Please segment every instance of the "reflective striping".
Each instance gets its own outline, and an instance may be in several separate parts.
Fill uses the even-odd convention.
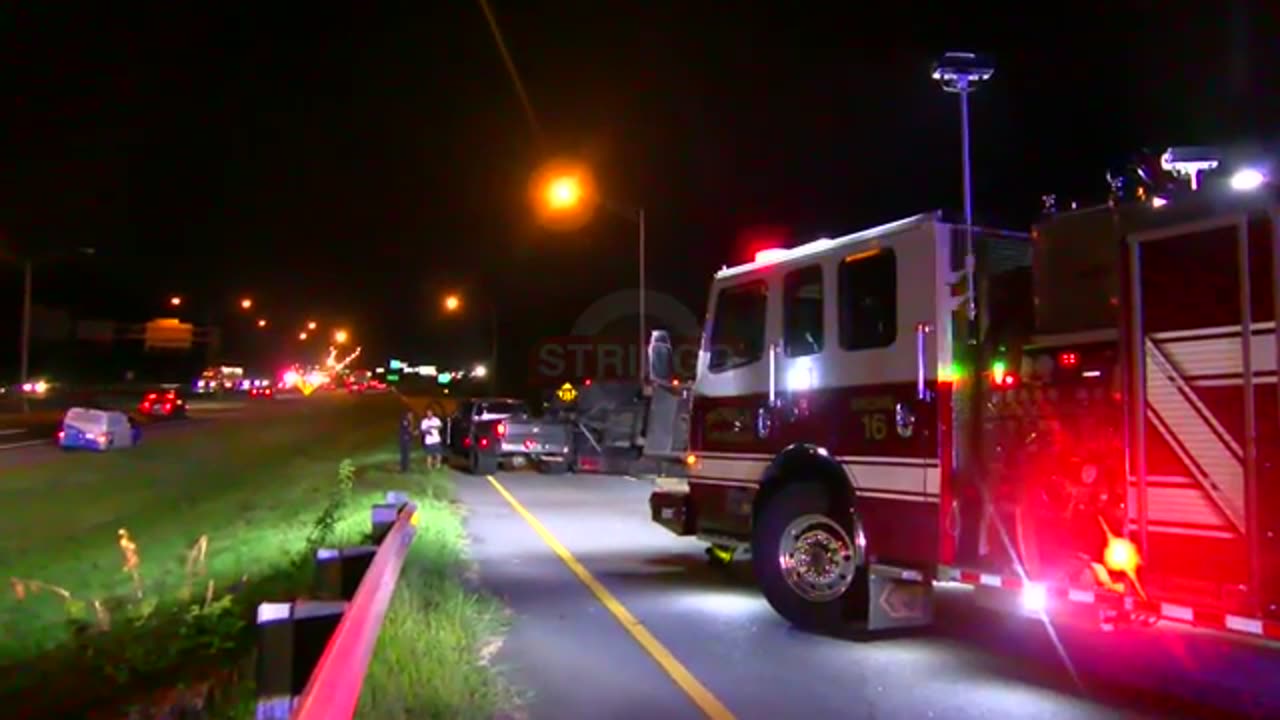
[[[1131,596],[1124,596],[1114,593],[1059,586],[1039,585],[1045,589],[1047,598],[1065,600],[1073,604],[1092,605],[1155,614],[1159,619],[1209,630],[1280,641],[1280,622],[1163,602],[1158,604],[1144,605]],[[1016,577],[970,571],[947,566],[938,566],[935,575],[940,582],[956,582],[970,586],[995,587],[1011,591],[1021,589],[1025,583]]]
[[[1263,621],[1256,619],[1240,617],[1232,615],[1227,615],[1224,619],[1224,625],[1226,629],[1247,634],[1260,635],[1264,635],[1264,625]]]

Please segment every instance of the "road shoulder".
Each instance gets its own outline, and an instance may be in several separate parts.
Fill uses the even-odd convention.
[[[523,690],[524,711],[530,718],[701,718],[706,716],[579,578],[486,478],[458,474],[458,499],[467,507],[466,528],[471,540],[471,557],[477,567],[480,587],[503,601],[513,614],[513,625],[494,661],[512,683]]]

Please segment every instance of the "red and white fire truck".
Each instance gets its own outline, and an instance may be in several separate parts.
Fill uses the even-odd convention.
[[[1048,217],[1028,236],[948,225],[937,214],[917,216],[850,235],[771,252],[715,274],[692,399],[686,486],[659,488],[650,496],[652,519],[680,535],[695,536],[722,554],[749,550],[757,582],[771,606],[793,624],[818,630],[860,621],[872,630],[930,623],[935,582],[961,582],[1039,613],[1081,612],[1110,621],[1175,621],[1280,639],[1280,419],[1277,415],[1277,278],[1280,274],[1278,207],[1270,194],[1229,198],[1197,193],[1168,204],[1111,205]]]

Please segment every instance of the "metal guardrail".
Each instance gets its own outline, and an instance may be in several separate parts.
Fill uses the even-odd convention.
[[[372,523],[375,546],[319,550],[316,557],[319,582],[328,581],[328,594],[342,596],[342,600],[301,600],[290,603],[265,603],[259,606],[259,696],[256,717],[260,720],[352,720],[379,634],[409,549],[416,534],[417,506],[398,493],[388,493],[387,502],[372,507]]]

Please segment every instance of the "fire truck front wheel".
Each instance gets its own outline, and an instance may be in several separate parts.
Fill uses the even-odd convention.
[[[840,628],[847,621],[863,560],[860,547],[852,540],[854,523],[847,510],[842,512],[823,486],[815,483],[797,483],[783,488],[767,500],[757,517],[752,540],[752,557],[755,576],[769,604],[782,616],[798,628],[825,633]]]

